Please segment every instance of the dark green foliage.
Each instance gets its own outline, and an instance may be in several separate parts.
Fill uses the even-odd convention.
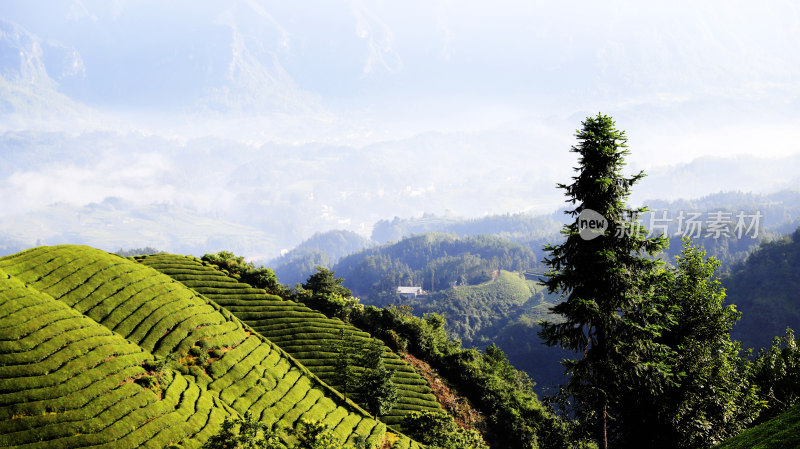
[[[387,368],[383,358],[383,346],[372,340],[368,347],[363,349],[359,358],[359,365],[365,367],[358,381],[358,392],[367,409],[375,416],[382,416],[388,413],[396,404],[398,397],[398,390],[392,379],[396,370]]]
[[[203,256],[202,260],[217,266],[228,272],[231,276],[255,287],[263,289],[272,294],[281,295],[285,293],[285,288],[280,283],[274,273],[270,268],[260,267],[256,268],[252,262],[246,262],[242,256],[235,256],[232,252],[226,251],[221,251],[214,254],[207,254]]]
[[[736,305],[738,310],[742,312],[742,318],[733,329],[733,336],[742,341],[745,346],[758,349],[768,347],[773,336],[782,335],[787,326],[795,329],[800,328],[800,255],[800,227],[791,234],[779,240],[764,243],[743,263],[733,268],[732,274],[724,279],[728,295],[728,301]]]
[[[476,236],[460,238],[449,234],[431,233],[406,238],[399,242],[368,249],[345,257],[333,267],[346,279],[345,284],[361,297],[368,297],[375,303],[386,305],[397,301],[395,292],[398,285],[418,285],[429,292],[448,288],[455,284],[478,283],[488,280],[495,270],[524,271],[536,265],[536,257],[530,249],[496,236]]]
[[[655,342],[659,329],[651,323],[657,312],[648,283],[659,263],[651,257],[664,248],[666,238],[647,239],[643,230],[633,225],[636,216],[645,209],[629,209],[625,203],[633,185],[643,177],[643,172],[627,179],[622,174],[625,157],[628,153],[625,132],[618,131],[610,117],[598,114],[585,120],[576,135],[579,143],[570,150],[580,156],[571,185],[559,184],[575,208],[566,212],[577,220],[564,226],[562,232],[567,240],[561,244],[545,247],[550,256],[544,260],[550,269],[546,283],[549,291],[565,296],[567,300],[553,307],[554,312],[562,316],[564,321],[544,323],[541,334],[547,344],[582,353],[582,358],[563,361],[570,378],[565,390],[572,397],[579,417],[590,426],[594,438],[604,449],[623,429],[617,429],[613,420],[622,410],[620,401],[626,389],[658,390],[668,381],[670,373],[662,360],[669,354],[665,347]],[[597,212],[607,220],[608,228],[603,235],[588,241],[581,237],[577,218],[581,212],[588,209]]]
[[[204,449],[286,449],[286,447],[276,433],[268,426],[262,422],[257,420],[249,413],[245,413],[244,417],[232,419],[226,417],[221,426],[219,433],[211,437],[202,447]]]
[[[336,317],[346,321],[354,308],[359,307],[359,299],[352,296],[351,291],[342,285],[343,279],[335,277],[335,272],[326,268],[318,266],[315,273],[310,276],[305,283],[297,287],[290,298],[324,313],[330,317]]]
[[[740,315],[733,305],[724,306],[725,293],[715,275],[719,261],[713,258],[705,259],[705,252],[686,241],[675,268],[662,273],[658,293],[664,309],[661,321],[663,329],[657,340],[672,350],[672,355],[666,362],[673,374],[672,381],[661,390],[640,390],[626,393],[627,400],[617,419],[624,423],[625,434],[620,435],[618,445],[622,447],[683,448],[704,448],[720,442],[741,431],[752,423],[761,410],[756,386],[751,383],[751,369],[749,361],[740,355],[740,344],[730,339],[730,330]]]
[[[738,264],[745,260],[751,252],[757,248],[760,241],[777,238],[777,235],[761,229],[758,232],[758,238],[751,238],[747,236],[739,238],[735,235],[714,238],[714,236],[702,237],[692,239],[693,244],[706,250],[709,256],[714,258],[720,261],[720,267],[717,271],[722,275],[727,275]],[[664,253],[663,258],[666,261],[671,261],[680,254],[681,242],[683,237],[680,235],[672,235],[670,238],[670,244],[668,248]],[[648,223],[647,219],[643,218],[642,223]],[[733,217],[738,211],[733,213]]]
[[[209,356],[208,351],[199,345],[194,345],[189,350],[189,354],[193,357],[189,364],[198,366],[203,367],[207,364],[209,360]]]
[[[324,267],[316,267],[317,271],[308,278],[306,282],[302,285],[303,289],[311,291],[315,295],[338,295],[344,297],[352,296],[351,291],[342,285],[343,279],[335,277],[335,272]]]
[[[334,384],[341,393],[347,398],[349,393],[353,392],[358,384],[355,367],[356,367],[356,358],[361,348],[357,345],[353,339],[346,337],[344,329],[340,329],[337,339],[330,341],[331,346],[328,350],[334,354],[333,374],[331,378]]]
[[[143,376],[136,378],[134,382],[144,387],[144,388],[153,389],[156,387],[158,383],[156,378],[152,376],[148,375],[143,375]]]
[[[298,442],[296,449],[352,449],[349,447],[345,447],[343,443],[333,432],[330,426],[323,424],[322,422],[302,419],[298,424],[295,431]],[[363,440],[358,444],[363,447]]]
[[[494,447],[523,448],[527,449],[548,448],[584,447],[585,443],[572,423],[556,416],[540,402],[532,390],[532,383],[527,375],[513,368],[498,347],[490,347],[485,354],[473,349],[462,349],[459,342],[450,340],[445,329],[445,320],[441,315],[429,314],[422,318],[413,316],[408,307],[391,307],[383,309],[367,305],[362,315],[351,318],[354,324],[382,338],[388,344],[398,344],[427,361],[449,380],[454,386],[484,413],[490,424],[486,436],[488,442]]]
[[[473,429],[468,430],[460,427],[454,422],[453,418],[443,412],[414,412],[403,419],[403,427],[412,438],[432,448],[451,449],[489,449],[479,433]]]
[[[762,398],[766,403],[767,408],[759,417],[760,422],[770,419],[785,411],[796,404],[800,398],[800,347],[792,329],[788,327],[783,337],[774,337],[772,346],[761,351],[754,363],[753,370],[755,383],[758,387]]]
[[[396,404],[398,397],[398,390],[392,379],[395,373],[394,369],[387,369],[383,357],[384,353],[383,346],[373,339],[366,344],[359,340],[348,338],[344,329],[340,329],[337,340],[329,340],[330,347],[326,349],[335,356],[331,379],[338,389],[347,398],[349,393],[356,393],[360,402],[364,404],[369,412],[376,416],[386,415]]]

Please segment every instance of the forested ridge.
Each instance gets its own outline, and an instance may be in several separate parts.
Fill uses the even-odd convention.
[[[367,249],[343,258],[332,268],[345,279],[345,285],[360,296],[373,298],[377,303],[386,297],[394,298],[397,285],[417,285],[428,291],[438,291],[457,285],[473,285],[490,280],[496,270],[524,271],[536,266],[536,256],[529,248],[495,236],[484,235],[465,237],[458,237],[452,234],[430,233],[407,238],[395,243]]]

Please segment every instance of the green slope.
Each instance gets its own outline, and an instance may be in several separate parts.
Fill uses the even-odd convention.
[[[484,340],[493,340],[485,337],[496,335],[502,327],[518,316],[525,304],[533,297],[543,290],[542,286],[526,279],[521,274],[500,270],[493,280],[476,285],[461,286],[419,297],[419,303],[412,303],[416,314],[433,312],[442,314],[447,320],[450,332],[456,337],[464,341],[466,345],[478,344]],[[540,301],[544,298],[540,293],[535,300]]]
[[[301,304],[284,300],[229,277],[215,267],[205,264],[193,257],[160,254],[136,258],[139,262],[167,274],[217,303],[297,359],[326,382],[332,382],[333,367],[336,354],[330,351],[332,341],[339,336],[339,329],[344,329],[347,337],[364,344],[371,339],[370,335],[337,319],[332,319]],[[397,426],[404,416],[412,411],[439,410],[440,406],[424,378],[386,347],[383,358],[387,366],[396,370],[393,380],[398,387],[398,404],[381,420],[388,424]]]
[[[715,447],[715,449],[783,449],[800,447],[800,405],[796,405],[778,416],[753,428],[747,430]]]
[[[762,243],[757,250],[752,253],[745,262],[735,267],[731,275],[723,279],[727,294],[726,302],[736,305],[742,316],[733,329],[732,336],[743,343],[743,347],[762,348],[770,346],[773,337],[783,335],[786,328],[800,329],[800,260],[800,228],[793,233],[775,241]]]
[[[172,443],[183,442],[185,447],[199,447],[201,441],[217,430],[223,417],[232,414],[218,399],[196,384],[192,378],[171,370],[160,385],[162,393],[145,388],[133,381],[147,374],[141,363],[153,358],[151,354],[48,295],[38,292],[0,270],[0,446],[10,446],[71,448],[105,444],[114,447],[165,447]],[[188,441],[190,434],[198,437]]]
[[[451,234],[429,233],[406,238],[398,242],[369,248],[342,258],[333,268],[337,275],[344,278],[344,286],[350,289],[355,295],[379,305],[397,303],[396,289],[398,285],[417,285],[429,292],[448,289],[453,283],[474,285],[490,279],[491,273],[496,270],[523,271],[536,267],[536,257],[530,249],[499,237],[485,235],[460,238]]]
[[[223,416],[250,413],[265,422],[291,426],[301,418],[319,420],[332,426],[339,437],[351,441],[359,434],[367,437],[371,447],[383,441],[386,426],[367,415],[353,403],[347,402],[294,359],[261,335],[252,332],[229,312],[175,280],[141,264],[88,247],[64,246],[38,248],[0,259],[0,351],[4,360],[0,369],[0,399],[3,405],[0,420],[3,442],[10,446],[39,447],[79,447],[107,443],[107,447],[164,447],[171,442],[184,442],[187,447],[198,447],[217,427]],[[161,359],[170,356],[175,359],[163,373],[162,397],[129,380],[146,373],[141,362],[154,356]],[[104,425],[122,428],[117,434],[99,427]],[[121,395],[112,401],[106,397],[108,391]],[[46,441],[33,443],[44,435]]]

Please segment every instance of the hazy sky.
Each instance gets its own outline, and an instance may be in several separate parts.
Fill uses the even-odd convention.
[[[574,159],[568,151],[582,119],[600,112],[612,115],[629,136],[631,167],[652,170],[706,156],[754,155],[765,159],[800,154],[800,10],[796,1],[551,2],[537,1],[263,1],[3,0],[0,16],[0,96],[1,132],[63,127],[73,133],[102,129],[162,137],[152,148],[86,137],[71,146],[100,145],[103,151],[69,154],[70,162],[30,159],[0,164],[0,193],[13,198],[15,211],[46,205],[48,201],[70,199],[80,204],[114,195],[129,199],[181,201],[194,195],[230,204],[237,197],[258,198],[251,185],[276,174],[255,172],[248,186],[235,184],[236,166],[227,167],[226,155],[243,165],[273,153],[295,160],[291,198],[314,198],[316,212],[345,223],[351,218],[336,201],[363,192],[380,197],[393,189],[417,199],[430,198],[396,214],[449,209],[466,214],[548,208],[562,200],[553,183],[567,181]],[[341,187],[314,184],[327,174],[301,165],[308,151],[317,161],[360,162],[376,151],[390,156],[378,162],[383,172],[370,173],[370,167],[344,167],[351,185],[320,205],[321,193]],[[474,191],[458,196],[453,184],[461,173],[500,191],[520,190],[492,204],[476,204]],[[685,184],[654,192],[664,197],[704,194],[737,187],[736,180],[719,173],[712,184],[689,191]],[[234,179],[219,189],[194,184],[187,165]],[[242,143],[230,152],[208,145],[197,147],[209,135]],[[418,179],[390,173],[393,167],[422,172]],[[393,216],[388,207],[374,215]],[[313,145],[328,144],[327,154]],[[760,184],[750,178],[744,188]],[[177,138],[177,150],[167,142]]]
[[[70,73],[47,73],[61,83],[61,91],[92,106],[129,110],[181,109],[207,99],[209,90],[227,83],[258,98],[260,106],[294,114],[310,112],[359,120],[378,119],[374,126],[418,132],[431,129],[484,127],[517,120],[554,117],[567,118],[578,128],[580,117],[600,111],[619,117],[620,126],[639,133],[649,145],[661,127],[691,125],[692,138],[678,143],[677,152],[720,153],[707,142],[728,135],[742,145],[725,145],[725,151],[741,151],[768,128],[774,136],[761,154],[785,154],[799,149],[789,148],[800,113],[800,15],[796,2],[644,2],[432,1],[358,1],[262,2],[78,0],[68,1],[4,0],[1,16],[18,23],[43,41],[77,50],[80,67]]]

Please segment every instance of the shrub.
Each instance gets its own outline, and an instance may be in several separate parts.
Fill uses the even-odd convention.
[[[457,425],[451,416],[439,411],[435,412],[425,411],[427,412],[413,412],[402,419],[402,425],[408,435],[421,443],[445,449],[489,449],[479,433],[473,429],[465,429]]]
[[[244,417],[231,420],[228,416],[223,421],[220,432],[210,438],[202,447],[204,449],[286,449],[286,447],[272,428],[257,420],[249,413],[245,413]],[[238,426],[238,430],[234,429]]]

